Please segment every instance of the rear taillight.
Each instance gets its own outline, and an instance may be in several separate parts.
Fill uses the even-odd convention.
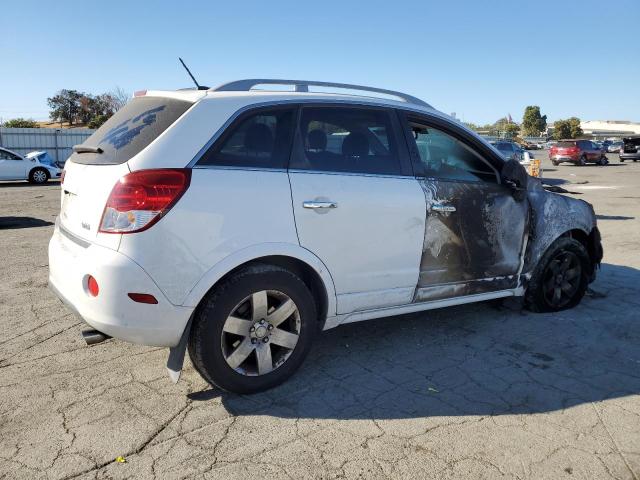
[[[149,228],[168,212],[173,205],[177,202],[187,189],[190,183],[191,169],[159,169],[157,170],[143,170],[131,173],[120,178],[112,190],[105,207],[103,214],[99,231],[105,233],[130,233],[139,232]]]
[[[60,178],[61,185],[65,184],[64,183],[65,176],[66,172],[66,170],[62,170]]]

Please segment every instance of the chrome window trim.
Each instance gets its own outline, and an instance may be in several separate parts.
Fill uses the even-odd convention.
[[[240,108],[231,115],[196,154],[192,160],[186,166],[186,168],[203,168],[209,166],[198,166],[197,163],[214,143],[218,140],[231,124],[240,116],[247,112],[260,109],[265,107],[282,106],[300,106],[304,104],[333,104],[383,108],[393,110],[395,106],[365,99],[356,101],[352,99],[347,100],[330,98],[332,99],[295,99],[275,100],[253,103]],[[417,108],[415,109],[407,109],[415,113],[428,114],[429,110]],[[271,171],[277,169],[267,169]],[[241,167],[246,169],[248,167]]]

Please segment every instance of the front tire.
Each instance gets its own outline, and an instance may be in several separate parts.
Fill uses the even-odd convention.
[[[47,170],[43,168],[34,168],[29,174],[29,182],[35,184],[43,184],[47,182],[49,178],[49,174]]]
[[[301,365],[309,350],[315,333],[318,328],[316,305],[314,298],[305,284],[298,276],[283,268],[265,264],[255,264],[239,271],[208,293],[196,312],[189,340],[189,354],[196,369],[206,381],[224,390],[242,394],[256,393],[276,386],[288,379]]]
[[[584,246],[578,241],[569,237],[561,237],[552,244],[538,262],[528,286],[525,296],[525,306],[530,310],[536,312],[554,312],[572,308],[580,302],[588,288],[591,262]]]

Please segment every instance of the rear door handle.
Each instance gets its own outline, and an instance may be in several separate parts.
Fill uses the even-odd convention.
[[[440,213],[451,213],[456,211],[455,207],[451,205],[436,204],[431,206],[431,211],[432,211]]]
[[[303,201],[303,207],[309,209],[333,209],[338,207],[337,202],[327,201]]]

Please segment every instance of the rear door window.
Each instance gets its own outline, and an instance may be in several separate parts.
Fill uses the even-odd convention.
[[[125,163],[146,147],[178,119],[194,103],[187,101],[172,98],[152,97],[138,97],[133,99],[115,114],[85,141],[83,145],[101,148],[103,153],[75,153],[71,155],[70,160],[76,163],[96,165],[109,165]]]
[[[391,114],[388,110],[359,107],[341,107],[303,107],[300,123],[300,140],[290,166],[292,169],[384,175],[402,175],[398,142]]]

